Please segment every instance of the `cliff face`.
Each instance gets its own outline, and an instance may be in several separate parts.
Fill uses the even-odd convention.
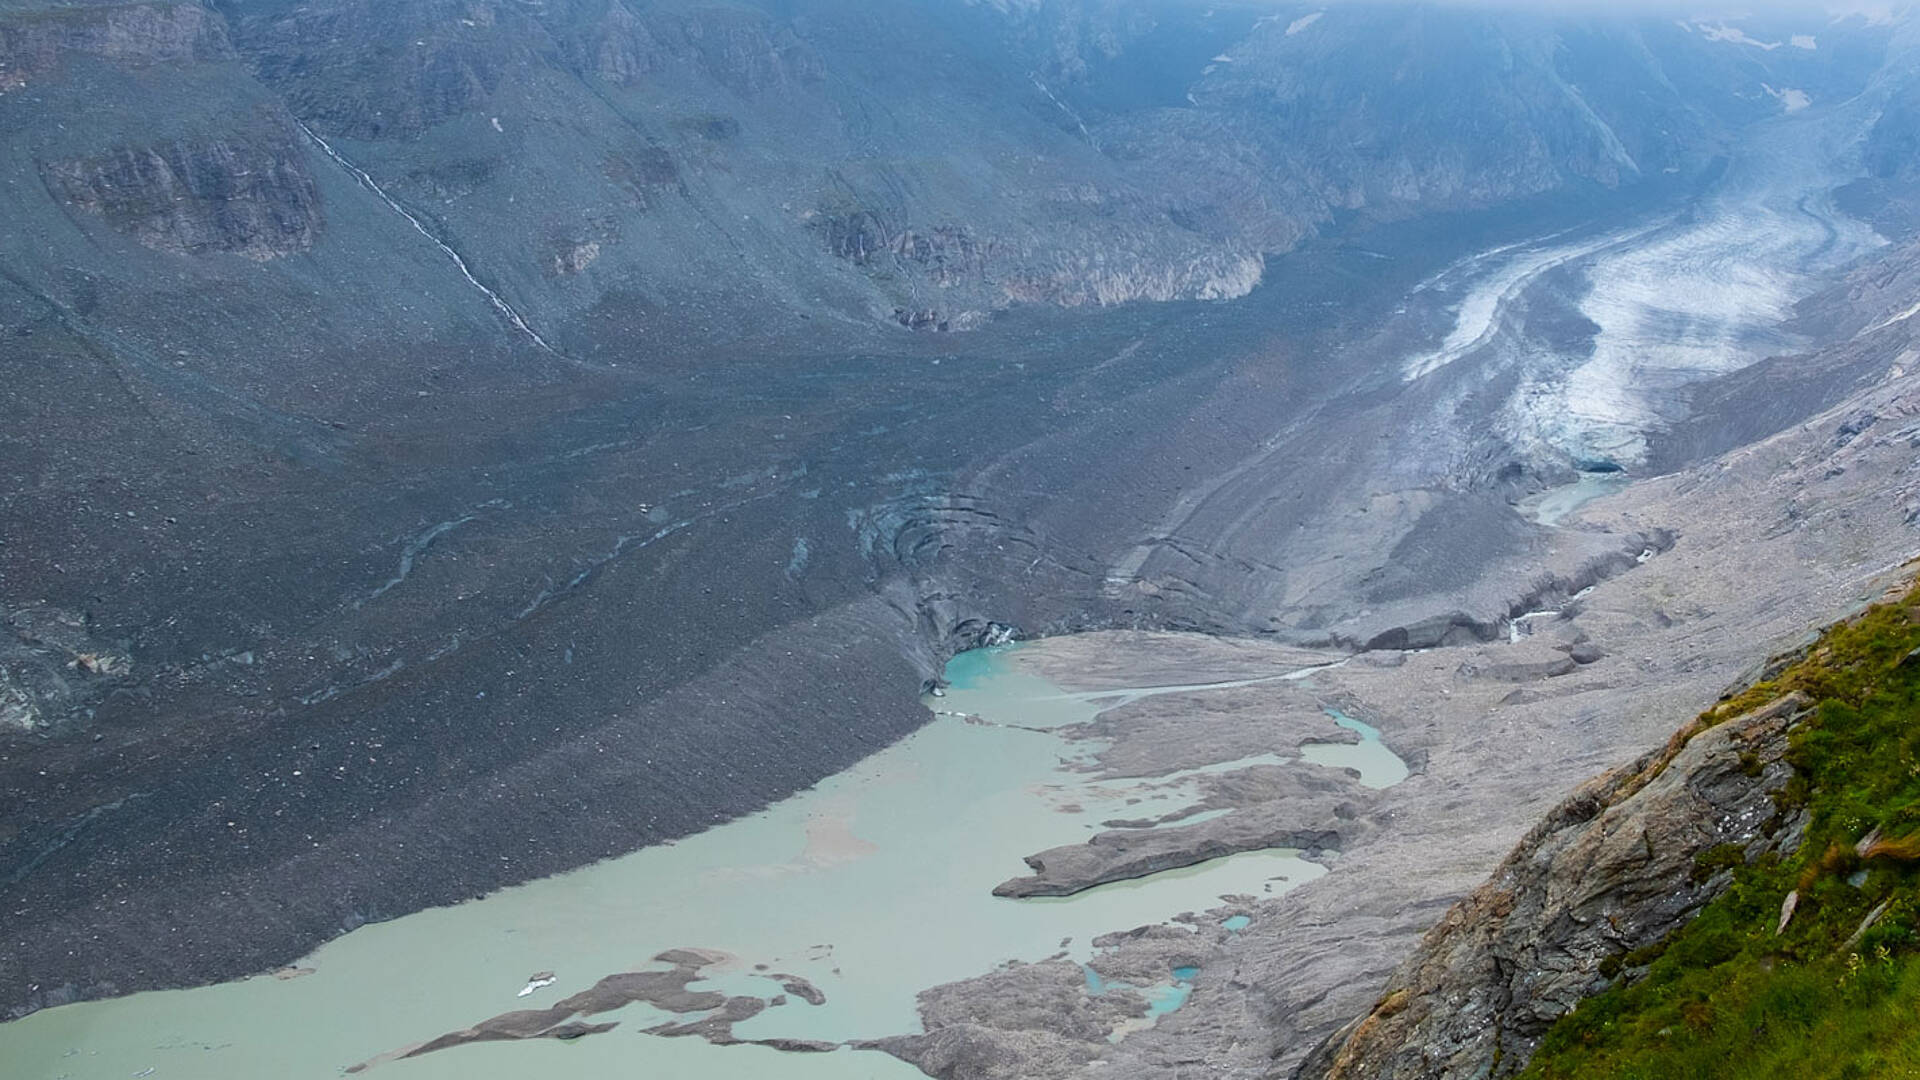
[[[1758,85],[1844,82],[1822,56],[1797,51],[1741,60],[1704,105],[1675,91],[1668,69],[1727,66],[1716,42],[1673,29],[1596,27],[1523,18],[1258,5],[1061,0],[996,6],[933,0],[882,6],[839,0],[792,5],[582,0],[533,8],[484,0],[310,0],[221,3],[41,9],[0,18],[1,71],[50,78],[70,55],[180,65],[240,60],[254,79],[461,252],[505,299],[565,341],[573,318],[601,307],[680,312],[711,335],[728,333],[727,306],[766,316],[834,311],[930,329],[961,329],[1010,304],[1081,306],[1242,296],[1261,281],[1265,262],[1344,214],[1386,218],[1682,178],[1710,160],[1714,141],[1777,104],[1733,116]]]
[[[78,214],[99,216],[112,228],[155,250],[188,255],[224,252],[262,261],[311,248],[322,227],[317,189],[290,126],[283,121],[256,140],[175,140],[153,145],[119,147],[99,156],[42,162],[43,178],[56,197]]]
[[[1448,12],[1115,0],[988,4],[925,0],[879,6],[851,0],[729,5],[582,0],[531,7],[488,0],[325,0],[63,5],[19,0],[0,8],[0,89],[24,115],[53,119],[65,84],[87,85],[97,101],[138,94],[127,110],[183,110],[186,98],[265,98],[309,127],[466,260],[479,278],[548,337],[581,351],[607,347],[588,327],[611,321],[725,337],[823,311],[926,329],[963,329],[1010,305],[1093,306],[1242,296],[1262,280],[1266,261],[1345,216],[1374,220],[1682,181],[1701,171],[1740,126],[1783,108],[1760,87],[1805,87],[1822,98],[1855,91],[1877,39],[1866,27],[1839,26],[1823,50],[1738,50],[1688,28]],[[260,136],[248,108],[208,117],[180,144],[100,118],[76,122],[55,159],[40,162],[56,195],[165,251],[267,257],[312,246],[324,202],[299,175],[307,140]],[[178,73],[128,83],[116,76],[152,68]]]
[[[277,106],[262,102],[178,137],[154,141],[154,131],[71,121],[92,135],[35,157],[42,183],[84,230],[95,217],[153,250],[186,255],[230,253],[261,261],[311,247],[321,229],[318,193],[290,117]],[[222,17],[197,2],[28,6],[24,12],[0,8],[0,96],[12,96],[12,106],[42,113],[43,93],[60,102],[63,88],[100,89],[99,76],[111,71],[136,84],[153,77],[164,88],[165,72],[197,69],[216,71],[238,60]],[[103,107],[118,108],[110,89]]]
[[[1664,940],[1731,884],[1730,865],[1793,851],[1805,822],[1775,800],[1794,772],[1786,759],[1792,723],[1812,706],[1807,698],[1792,694],[1752,713],[1707,728],[1699,723],[1677,735],[1668,747],[1591,782],[1561,804],[1526,837],[1489,881],[1453,907],[1389,984],[1375,1008],[1335,1035],[1294,1075],[1330,1080],[1498,1077],[1519,1073],[1550,1026],[1609,983],[1629,954]],[[1732,855],[1717,864],[1708,853]]]
[[[993,619],[1051,631],[1095,625],[1286,626],[1347,601],[1320,559],[1273,556],[1332,491],[1375,492],[1374,456],[1509,466],[1479,420],[1448,413],[1442,440],[1425,442],[1425,404],[1352,423],[1351,388],[1374,385],[1404,343],[1438,328],[1456,298],[1429,292],[1382,342],[1401,300],[1458,259],[1569,225],[1601,230],[1666,203],[1748,124],[1786,109],[1762,84],[1836,98],[1855,89],[1886,32],[1856,20],[1821,29],[1821,49],[1755,49],[1683,27],[1333,6],[1098,0],[1084,2],[243,0],[135,4],[0,0],[0,316],[11,483],[0,494],[0,609],[67,613],[86,641],[35,631],[0,650],[3,903],[27,914],[0,965],[0,1007],[25,1010],[61,999],[256,971],[350,926],[693,831],[817,781],[920,723],[919,683]],[[1222,523],[1263,506],[1242,552],[1175,546],[1239,578],[1217,590],[1184,565],[1163,573],[1139,542],[1184,530],[1194,498]],[[1453,489],[1423,471],[1392,515],[1400,525]],[[1245,296],[1244,304],[1089,312],[1100,305]],[[1469,539],[1482,554],[1526,532],[1521,522]],[[239,896],[286,902],[275,917],[239,910]],[[1511,519],[1502,487],[1475,505]],[[502,792],[553,791],[529,808]]]
[[[230,60],[234,55],[223,19],[199,3],[133,3],[89,6],[28,5],[25,13],[8,18],[0,8],[0,93],[15,92],[59,71],[64,60],[77,56],[95,58],[131,66],[155,64]]]

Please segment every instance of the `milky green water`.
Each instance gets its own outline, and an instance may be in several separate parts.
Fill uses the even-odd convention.
[[[1044,730],[1090,719],[1101,706],[1016,670],[999,650],[964,654],[948,668],[953,690],[929,705],[989,722],[944,715],[901,743],[766,811],[680,841],[465,903],[361,928],[300,962],[314,973],[286,981],[262,977],[197,990],[160,992],[48,1010],[0,1027],[0,1074],[11,1080],[337,1078],[344,1067],[514,1009],[543,1007],[612,973],[647,968],[654,953],[681,945],[723,950],[739,958],[705,985],[767,998],[779,992],[752,965],[807,976],[827,994],[823,1007],[794,1000],[735,1027],[740,1038],[781,1036],[838,1041],[918,1031],[913,997],[920,989],[985,972],[1004,959],[1044,959],[1071,937],[1070,956],[1085,960],[1092,936],[1214,906],[1223,894],[1274,895],[1326,872],[1290,851],[1253,852],[1061,899],[1017,901],[991,897],[993,885],[1025,871],[1022,855],[1080,839],[1102,818],[1166,813],[1192,803],[1184,780],[1091,783],[1067,767],[1094,749]],[[570,1042],[488,1043],[378,1065],[365,1075],[399,1080],[655,1076],[702,1080],[855,1080],[918,1077],[918,1071],[884,1054],[849,1051],[812,1055],[649,1036],[638,1030],[666,1018],[644,1004],[593,1019],[622,1021],[615,1031]],[[551,970],[557,983],[518,998],[531,973]]]
[[[1193,991],[1193,982],[1200,972],[1198,967],[1175,967],[1167,980],[1144,987],[1121,981],[1106,981],[1090,966],[1083,966],[1087,994],[1100,996],[1114,990],[1137,990],[1147,1003],[1145,1017],[1127,1021],[1108,1037],[1117,1043],[1128,1033],[1150,1027],[1161,1018],[1176,1011],[1186,1003]]]
[[[1411,772],[1405,761],[1383,744],[1378,730],[1336,708],[1328,707],[1323,710],[1339,727],[1360,734],[1361,740],[1355,744],[1309,743],[1301,747],[1302,758],[1313,763],[1354,769],[1359,772],[1361,785],[1379,789],[1392,786],[1406,779]]]
[[[1521,504],[1521,511],[1541,525],[1558,526],[1569,516],[1588,503],[1623,490],[1631,483],[1631,477],[1624,473],[1584,473],[1573,483],[1554,488],[1534,496]]]

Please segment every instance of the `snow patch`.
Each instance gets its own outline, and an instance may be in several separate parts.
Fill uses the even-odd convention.
[[[1803,90],[1791,88],[1776,88],[1763,83],[1762,88],[1771,96],[1780,102],[1786,112],[1793,113],[1801,111],[1809,107],[1812,103],[1810,96]]]
[[[1817,41],[1814,35],[1793,35],[1788,42],[1792,47],[1809,51],[1817,51]]]
[[[1879,0],[1865,0],[1850,3],[1829,1],[1825,6],[1825,12],[1833,24],[1850,17],[1857,17],[1870,27],[1890,26],[1896,22],[1896,5]]]
[[[1686,29],[1704,36],[1711,41],[1743,45],[1757,48],[1767,51],[1773,51],[1783,46],[1781,42],[1762,42],[1751,37],[1739,28],[1722,23],[1690,22],[1683,22],[1679,25]]]
[[[1286,36],[1294,36],[1309,28],[1321,19],[1326,12],[1322,11],[1309,14],[1294,20],[1288,27],[1286,31]]]
[[[1869,327],[1855,337],[1861,337],[1911,319],[1920,314],[1920,304],[1916,304],[1902,312],[1891,316]]]

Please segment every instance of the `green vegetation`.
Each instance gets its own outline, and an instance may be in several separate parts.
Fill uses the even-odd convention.
[[[1749,1077],[1920,1080],[1920,652],[1920,588],[1896,603],[1881,605],[1829,630],[1803,660],[1701,716],[1709,726],[1798,690],[1819,704],[1793,735],[1791,759],[1798,773],[1779,798],[1783,809],[1810,812],[1805,840],[1791,857],[1746,865],[1737,851],[1716,848],[1700,855],[1695,870],[1702,879],[1731,868],[1735,883],[1694,921],[1656,947],[1622,958],[1606,972],[1626,976],[1553,1026],[1523,1077],[1533,1080],[1696,1080]],[[1784,933],[1775,933],[1788,894],[1797,894],[1797,906]]]

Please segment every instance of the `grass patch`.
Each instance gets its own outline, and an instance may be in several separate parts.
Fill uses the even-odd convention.
[[[1744,864],[1737,849],[1712,848],[1695,860],[1698,879],[1731,869],[1734,884],[1695,919],[1659,945],[1602,967],[1616,983],[1553,1026],[1523,1076],[1532,1080],[1715,1080],[1752,1077],[1920,1080],[1920,654],[1920,588],[1898,602],[1880,605],[1827,631],[1804,660],[1700,716],[1706,724],[1720,723],[1797,690],[1819,704],[1793,735],[1790,759],[1798,774],[1779,799],[1785,807],[1805,807],[1810,816],[1805,838],[1793,857]],[[1799,903],[1785,934],[1775,934],[1784,899],[1797,890]]]

